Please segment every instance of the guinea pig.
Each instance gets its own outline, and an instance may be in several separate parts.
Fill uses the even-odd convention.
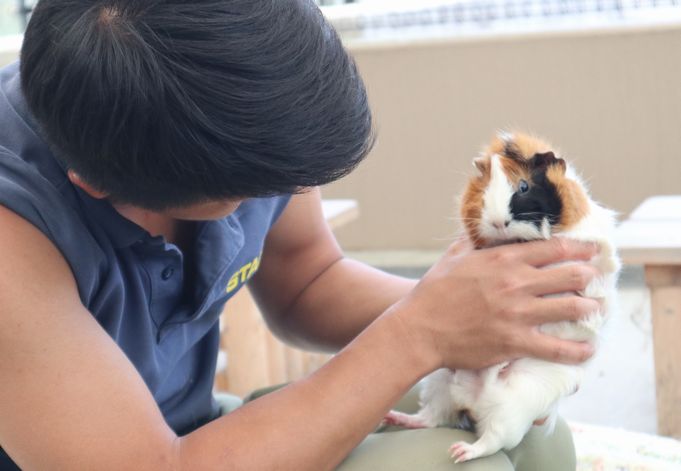
[[[560,338],[595,343],[602,326],[612,312],[616,295],[616,283],[620,265],[611,239],[615,224],[615,213],[592,200],[584,183],[571,166],[546,142],[527,134],[502,132],[497,135],[492,142],[474,162],[478,174],[469,180],[461,199],[461,212],[466,232],[476,249],[483,249],[497,245],[557,237],[565,237],[598,243],[601,252],[590,261],[601,273],[580,295],[601,300],[601,310],[580,321],[546,324],[539,327],[543,332]],[[413,428],[460,425],[463,417],[472,421],[478,440],[471,444],[462,441],[453,444],[448,451],[458,463],[516,447],[535,421],[548,417],[546,427],[549,434],[553,431],[559,400],[577,391],[583,374],[584,365],[565,365],[532,358],[523,358],[481,370],[437,370],[423,379],[420,395],[420,410],[414,416],[392,411],[386,417],[386,423]]]

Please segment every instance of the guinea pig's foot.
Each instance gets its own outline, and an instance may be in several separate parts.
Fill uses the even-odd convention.
[[[460,463],[471,460],[480,456],[483,454],[479,447],[474,444],[470,444],[466,442],[461,441],[459,442],[455,442],[449,449],[450,456],[455,459],[455,463]]]
[[[413,429],[428,428],[428,424],[417,414],[412,415],[392,410],[391,410],[384,417],[381,425],[387,425],[398,426]]]

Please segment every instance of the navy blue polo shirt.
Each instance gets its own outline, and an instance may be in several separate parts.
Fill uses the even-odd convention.
[[[290,196],[250,199],[242,203],[234,213],[220,220],[197,223],[192,267],[185,267],[181,250],[159,237],[153,237],[145,230],[119,214],[108,202],[92,198],[70,183],[65,172],[41,138],[39,128],[29,114],[20,89],[19,67],[17,63],[0,70],[0,203],[29,221],[50,239],[69,264],[77,283],[81,301],[132,362],[148,386],[168,423],[177,433],[184,434],[217,417],[220,412],[211,394],[219,345],[219,317],[225,304],[253,275],[259,267],[265,236],[287,204]],[[0,454],[0,470],[11,462]]]

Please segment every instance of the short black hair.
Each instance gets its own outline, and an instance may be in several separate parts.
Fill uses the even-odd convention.
[[[114,200],[153,210],[185,206],[203,201],[294,193],[306,187],[325,184],[346,175],[367,155],[374,141],[366,90],[354,62],[312,0],[40,0],[27,27],[21,53],[21,83],[29,107],[56,156],[96,189],[110,194]]]

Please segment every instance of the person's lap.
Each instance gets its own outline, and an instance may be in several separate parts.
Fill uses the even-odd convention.
[[[342,463],[337,467],[337,471],[439,471],[443,470],[462,471],[574,471],[576,467],[574,448],[570,432],[563,419],[558,419],[554,433],[547,436],[543,427],[534,427],[514,450],[502,451],[490,456],[473,460],[467,463],[455,464],[448,453],[449,446],[456,441],[463,440],[471,442],[476,440],[474,434],[466,431],[443,427],[428,429],[407,430],[397,427],[385,427],[370,435],[354,449]],[[415,413],[418,408],[418,391],[414,387],[394,408],[407,413]],[[218,399],[226,413],[238,406],[239,400],[220,395]],[[254,400],[278,387],[274,387],[256,391],[248,397],[246,401]]]

